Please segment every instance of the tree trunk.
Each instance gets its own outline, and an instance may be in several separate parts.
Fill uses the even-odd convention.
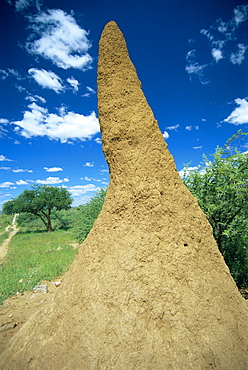
[[[47,226],[46,224],[47,230],[48,232],[52,232],[53,231],[50,217],[49,215],[48,219]]]
[[[41,211],[43,215],[42,217],[42,215],[38,213],[33,213],[41,219],[45,226],[47,230],[47,232],[51,232],[53,231],[51,221],[51,216],[50,218],[51,212],[51,210],[48,210],[48,213],[46,213],[43,211]],[[43,217],[44,215],[45,217],[45,218]]]

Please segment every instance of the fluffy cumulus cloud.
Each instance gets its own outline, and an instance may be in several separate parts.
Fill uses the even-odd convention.
[[[44,167],[45,171],[48,172],[57,172],[62,171],[64,170],[60,167],[53,167],[47,168],[49,167]]]
[[[77,139],[82,140],[91,139],[94,135],[100,131],[99,123],[94,111],[90,115],[86,116],[72,112],[67,112],[64,108],[60,110],[58,114],[49,113],[47,109],[39,106],[34,102],[28,106],[29,110],[25,111],[22,120],[12,122],[16,127],[16,132],[25,137],[28,138],[40,136],[46,136],[50,139],[59,140],[63,143],[67,142],[70,139],[75,140]]]
[[[32,68],[28,70],[28,72],[41,87],[51,89],[58,93],[64,90],[64,89],[61,78],[53,72],[44,70],[45,69],[40,70],[38,69]]]
[[[16,185],[28,185],[28,182],[23,180],[18,180],[17,182],[16,180]]]
[[[94,162],[86,162],[84,165],[84,166],[89,167],[94,167]]]
[[[169,138],[169,133],[166,131],[164,131],[163,136],[165,140]]]
[[[53,9],[46,12],[42,12],[30,19],[34,33],[33,37],[37,36],[36,40],[29,41],[26,45],[27,50],[31,53],[39,55],[46,59],[50,59],[54,64],[63,69],[74,68],[84,70],[91,68],[92,58],[87,51],[91,48],[91,44],[88,38],[88,32],[85,30],[79,27],[72,15],[66,13],[62,10],[58,9]]]
[[[233,111],[225,120],[224,118],[224,122],[230,123],[235,125],[239,125],[248,123],[248,101],[245,99],[241,99],[239,98],[235,100],[235,102],[238,106]]]
[[[6,188],[13,187],[15,184],[12,182],[4,182],[0,184],[0,188]]]
[[[47,185],[54,185],[59,184],[65,182],[69,182],[69,179],[67,178],[61,179],[58,177],[49,177],[43,180],[36,180],[35,182],[36,184]]]
[[[76,196],[80,196],[89,192],[94,192],[100,190],[100,188],[95,186],[94,184],[87,184],[85,185],[79,185],[73,186],[69,188],[68,187],[68,191],[72,194],[71,195],[75,197]]]
[[[22,173],[26,172],[29,173],[33,173],[33,170],[23,169],[13,169],[12,172],[17,173]]]
[[[222,59],[223,59],[223,55],[221,50],[219,49],[213,48],[211,52],[213,57],[215,60],[217,62]]]
[[[189,167],[185,167],[181,170],[179,172],[180,177],[183,178],[187,177],[192,171],[195,171],[199,168],[196,166],[191,166]]]
[[[205,83],[204,74],[206,68],[212,66],[221,60],[227,60],[233,64],[241,64],[244,60],[246,51],[248,46],[243,41],[245,32],[238,32],[241,30],[242,24],[248,20],[248,5],[241,5],[234,8],[232,18],[225,22],[221,19],[217,19],[216,22],[207,29],[200,30],[200,38],[201,47],[207,42],[206,50],[209,50],[209,54],[213,57],[204,63],[200,63],[197,53],[197,46],[186,54],[186,71],[191,78],[194,74],[199,78],[200,82]]]

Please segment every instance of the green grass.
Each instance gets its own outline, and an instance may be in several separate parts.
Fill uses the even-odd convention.
[[[13,295],[17,292],[32,290],[34,286],[40,283],[44,280],[51,280],[66,272],[72,262],[77,251],[70,244],[72,240],[70,231],[62,230],[56,230],[52,232],[41,232],[28,231],[22,228],[12,239],[9,248],[8,253],[0,267],[0,304],[7,298]],[[18,282],[23,279],[23,282]]]
[[[9,232],[2,232],[4,233],[0,234],[0,245],[8,238],[9,234]]]
[[[14,216],[12,215],[6,215],[0,214],[0,234],[4,232],[6,227],[11,224]]]

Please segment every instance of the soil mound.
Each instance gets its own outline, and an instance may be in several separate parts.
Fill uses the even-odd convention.
[[[31,318],[10,341],[9,347],[2,356],[2,369],[129,369],[244,369],[248,369],[248,312],[246,304],[238,291],[213,238],[211,228],[196,200],[183,185],[152,112],[144,96],[134,67],[129,58],[124,38],[116,24],[110,21],[105,27],[100,42],[98,76],[99,117],[101,126],[104,152],[110,168],[110,184],[102,211],[72,264],[52,302]]]

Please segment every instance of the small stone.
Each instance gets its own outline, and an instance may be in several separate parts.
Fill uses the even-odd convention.
[[[8,316],[9,318],[13,317],[13,314],[11,314]]]
[[[24,279],[21,279],[17,282],[22,283],[23,283]]]
[[[47,293],[47,289],[46,285],[37,285],[33,288],[33,292],[36,293]]]
[[[57,287],[62,284],[61,283],[60,281],[59,281],[57,282],[55,282],[55,286]]]

